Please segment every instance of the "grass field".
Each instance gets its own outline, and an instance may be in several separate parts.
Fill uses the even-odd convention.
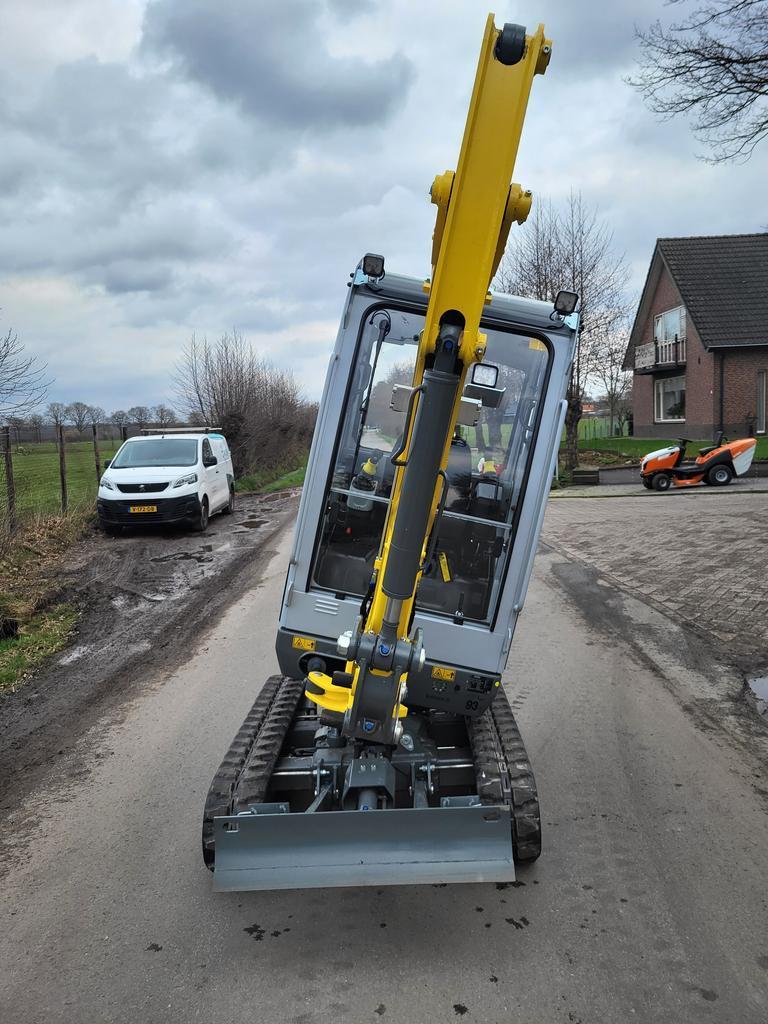
[[[18,515],[21,520],[30,514],[55,514],[61,509],[61,497],[58,448],[52,441],[36,444],[23,444],[13,449],[13,467]],[[91,441],[68,442],[65,449],[66,458],[68,498],[71,507],[95,501],[97,490],[97,480],[93,446]],[[104,440],[99,442],[101,460],[112,458],[121,442]],[[0,505],[5,503],[5,482],[0,469]]]
[[[13,449],[13,466],[18,520],[23,521],[33,515],[55,515],[61,511],[61,496],[58,449],[55,443],[23,444]],[[67,484],[69,507],[75,508],[96,503],[97,482],[93,444],[89,441],[66,443]],[[241,491],[269,491],[302,485],[307,455],[298,459],[298,467],[291,465],[249,475],[237,481],[237,489]],[[114,457],[121,441],[100,441],[100,454],[102,469],[104,460]],[[0,459],[0,518],[3,514],[5,502],[5,483],[3,467]]]

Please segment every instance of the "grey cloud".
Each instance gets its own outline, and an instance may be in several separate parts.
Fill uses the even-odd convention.
[[[376,6],[376,0],[328,0],[328,7],[334,14],[341,18],[348,19],[363,14],[374,11]]]
[[[543,0],[540,5],[529,10],[545,24],[546,33],[553,41],[551,72],[558,78],[576,76],[582,79],[604,78],[611,69],[630,67],[637,54],[635,26],[645,27],[665,9],[664,0],[613,0],[609,3],[589,6],[569,0]],[[529,32],[537,27],[532,19],[527,26]],[[618,89],[624,87],[617,82]]]
[[[350,57],[333,57],[326,48],[318,26],[319,5],[316,0],[230,0],[214,5],[206,0],[153,0],[146,9],[143,42],[145,50],[167,57],[195,81],[205,84],[217,97],[238,103],[246,112],[271,125],[306,127],[374,124],[384,120],[403,103],[414,74],[410,62],[400,54],[373,63]]]
[[[102,282],[106,291],[113,294],[140,292],[158,292],[170,287],[173,275],[167,266],[130,260],[119,260],[106,267],[103,274]]]
[[[38,62],[17,80],[0,66],[0,280],[4,310],[28,345],[48,361],[67,401],[76,395],[111,407],[165,400],[163,378],[192,329],[212,337],[235,325],[272,359],[294,367],[311,395],[318,394],[350,270],[365,250],[384,252],[391,271],[426,274],[434,213],[426,194],[434,173],[455,165],[485,12],[462,0],[364,0],[149,0],[143,40],[58,66]],[[574,186],[598,206],[641,281],[656,234],[749,230],[762,188],[759,165],[723,171],[696,164],[683,125],[658,126],[622,81],[634,54],[633,26],[653,19],[662,0],[618,0],[608,9],[560,0],[542,0],[535,10],[555,43],[552,67],[534,86],[516,177],[556,203]],[[57,54],[56,23],[41,18],[46,53]],[[524,19],[524,8],[510,2],[497,9],[497,22]],[[711,196],[728,193],[733,202],[712,205]],[[409,92],[410,76],[418,71],[418,86]],[[98,390],[115,384],[112,398]]]

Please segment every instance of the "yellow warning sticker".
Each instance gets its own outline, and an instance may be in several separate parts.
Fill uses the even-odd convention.
[[[454,681],[456,673],[454,669],[441,666],[434,666],[432,669],[432,678],[447,681]]]
[[[446,554],[443,552],[439,552],[438,559],[443,581],[446,582],[450,582],[452,577],[451,576],[450,570]]]
[[[301,650],[312,651],[316,650],[316,642],[314,638],[298,636],[293,636],[292,643],[293,648]]]
[[[546,352],[547,348],[545,344],[540,339],[531,338],[529,341],[529,349]]]

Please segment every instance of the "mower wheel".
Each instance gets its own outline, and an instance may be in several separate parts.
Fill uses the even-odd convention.
[[[733,478],[733,472],[728,465],[721,464],[712,468],[707,475],[707,482],[713,486],[724,486],[730,483]]]
[[[652,488],[655,490],[660,492],[669,490],[672,483],[672,479],[670,475],[663,472],[661,472],[654,475],[652,479]]]
[[[652,485],[651,478],[643,476],[641,479],[643,486],[647,489],[651,489]]]

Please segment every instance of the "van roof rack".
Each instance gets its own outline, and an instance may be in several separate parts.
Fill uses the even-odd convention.
[[[153,435],[175,433],[203,433],[207,434],[216,433],[222,433],[221,427],[213,426],[187,426],[183,427],[147,428],[141,428],[140,435]]]

